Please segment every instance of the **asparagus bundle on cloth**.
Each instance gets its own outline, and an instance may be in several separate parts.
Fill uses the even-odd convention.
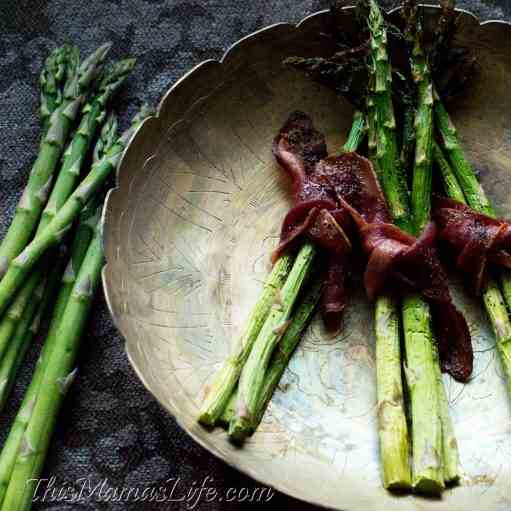
[[[40,474],[59,409],[66,391],[76,374],[73,369],[80,340],[98,283],[103,260],[99,222],[101,203],[99,196],[101,189],[100,184],[95,187],[95,192],[91,192],[86,207],[80,211],[80,220],[75,237],[67,269],[64,274],[60,292],[54,310],[50,329],[31,383],[0,456],[0,495],[1,509],[28,509],[32,500],[33,482]],[[112,137],[116,124],[113,118],[106,124],[96,148],[93,168],[102,168],[104,173],[111,172],[118,164],[122,150],[142,121],[151,112],[146,107],[135,118],[130,128],[116,141]]]
[[[83,114],[79,127],[65,151],[62,164],[45,209],[43,210],[36,233],[36,237],[47,226],[75,188],[80,176],[81,170],[92,141],[100,124],[105,118],[108,101],[114,96],[133,67],[135,63],[134,59],[127,59],[112,66],[104,72],[97,90],[83,108]],[[50,271],[52,257],[49,253],[19,291],[15,300],[6,312],[5,316],[0,323],[0,360],[7,347],[19,321],[30,321],[30,311],[25,311],[28,302],[34,290],[43,279],[45,274]]]
[[[82,181],[57,213],[53,219],[26,247],[8,266],[8,270],[0,283],[0,313],[3,313],[34,267],[49,248],[58,245],[63,239],[84,206],[92,196],[100,190],[102,186],[115,169],[119,162],[125,147],[140,124],[152,112],[147,108],[143,108],[133,121],[132,125],[117,141],[102,159],[93,165],[89,173]]]
[[[0,374],[4,375],[5,379],[0,378],[0,382],[4,382],[0,396],[0,408],[4,404],[15,378],[17,370],[23,359],[26,350],[30,344],[32,338],[36,335],[44,313],[47,308],[46,299],[36,308],[36,302],[28,291],[30,278],[20,291],[14,304],[18,301],[20,297],[29,296],[29,302],[18,318],[18,325],[13,336],[6,341],[6,354],[0,361]],[[62,278],[60,264],[55,265],[54,260],[61,261],[63,256],[57,250],[57,254],[48,254],[38,266],[34,272],[39,282],[38,286],[39,291],[35,296],[43,295],[46,297],[53,294],[51,290],[52,284]],[[94,151],[94,161],[97,162],[114,143],[117,129],[116,115],[111,114],[104,125]],[[73,261],[79,256],[73,256],[66,272],[65,279],[74,278]],[[80,215],[86,219],[90,217],[91,206],[87,205]],[[12,304],[0,324],[0,331],[9,318],[9,310],[13,309]],[[84,230],[84,221],[80,221],[79,231]],[[40,230],[44,222],[42,218],[38,229]],[[85,253],[86,247],[81,244],[81,250]],[[46,279],[43,275],[51,275]],[[53,193],[58,188],[54,188]]]
[[[7,233],[0,246],[0,280],[6,272],[12,260],[19,255],[33,234],[43,208],[47,201],[53,179],[53,175],[65,146],[68,136],[88,92],[91,84],[98,74],[110,48],[110,44],[105,44],[79,65],[77,51],[72,48],[68,50],[69,58],[67,62],[67,79],[62,91],[62,99],[60,103],[58,99],[60,91],[54,93],[53,80],[48,79],[52,71],[45,73],[42,80],[43,88],[43,105],[42,109],[43,123],[47,123],[47,128],[44,134],[39,154],[30,173],[29,179],[24,192],[18,204],[14,218]],[[51,98],[47,100],[46,89],[49,83],[53,84],[49,88],[52,92]],[[66,65],[62,62],[56,68],[58,73],[62,72],[62,66]],[[47,121],[45,116],[54,108]],[[56,78],[54,83],[58,83],[60,79]]]

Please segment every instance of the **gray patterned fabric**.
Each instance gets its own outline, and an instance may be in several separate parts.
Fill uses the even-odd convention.
[[[113,57],[132,55],[140,60],[117,104],[125,122],[141,100],[156,104],[159,98],[180,75],[205,58],[219,58],[227,47],[241,37],[263,26],[280,21],[298,21],[307,14],[328,7],[328,0],[50,0],[17,0],[1,2],[0,8],[0,237],[5,232],[36,152],[39,136],[37,79],[41,64],[49,49],[64,42],[74,42],[85,55],[106,39],[114,42]],[[65,403],[51,447],[45,470],[45,477],[56,476],[59,488],[74,484],[79,487],[81,478],[87,478],[92,486],[107,479],[109,487],[170,487],[179,479],[179,494],[210,476],[209,484],[221,492],[227,487],[252,488],[258,484],[225,465],[193,442],[160,407],[139,382],[130,367],[123,350],[123,342],[111,322],[102,297],[97,300],[80,356],[79,375]],[[99,502],[93,498],[80,503],[48,502],[35,504],[34,509],[66,511],[71,509],[114,510],[192,509],[185,503],[131,503]],[[511,3],[507,0],[459,0],[460,6],[471,10],[484,19],[511,19]],[[0,417],[0,440],[4,438],[30,377],[39,347],[34,346],[15,389],[9,410]],[[258,506],[245,503],[208,502],[202,498],[193,509],[208,510],[242,509]],[[313,509],[277,493],[271,503],[282,506],[293,505],[294,509]],[[385,8],[399,4],[394,0],[381,0]]]

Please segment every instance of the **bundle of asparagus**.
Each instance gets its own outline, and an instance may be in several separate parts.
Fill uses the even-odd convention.
[[[112,113],[107,115],[110,103],[135,64],[134,59],[126,59],[107,67],[102,65],[110,47],[107,43],[80,64],[77,48],[66,46],[57,49],[48,57],[41,75],[41,119],[42,139],[39,154],[9,230],[0,247],[2,300],[0,322],[0,407],[5,404],[24,355],[38,331],[43,317],[52,309],[52,322],[31,382],[12,428],[0,454],[0,509],[12,510],[30,509],[34,482],[39,477],[62,401],[76,374],[75,359],[99,281],[103,260],[100,226],[100,214],[108,179],[117,167],[124,149],[140,124],[152,112],[144,106],[127,130],[118,138],[116,116]],[[95,146],[91,165],[87,163],[89,151],[100,127],[101,131]],[[67,261],[67,244],[77,216],[79,217]]]

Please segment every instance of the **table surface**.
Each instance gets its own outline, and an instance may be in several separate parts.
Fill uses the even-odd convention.
[[[113,40],[112,57],[132,55],[138,58],[138,65],[117,103],[124,122],[142,100],[157,104],[162,94],[185,72],[204,59],[219,58],[229,45],[257,29],[279,21],[297,22],[309,13],[328,7],[328,0],[92,0],[83,2],[76,0],[20,0],[0,4],[0,237],[4,234],[20,195],[37,148],[39,135],[38,110],[38,73],[45,55],[57,44],[74,41],[85,55],[103,41]],[[258,484],[225,464],[194,443],[144,389],[133,372],[124,353],[123,341],[110,320],[103,298],[98,296],[81,350],[78,377],[65,402],[51,446],[43,478],[55,477],[55,489],[98,487],[88,499],[86,489],[78,503],[59,501],[55,492],[34,505],[34,509],[61,511],[74,510],[125,510],[188,509],[205,510],[255,508],[269,505],[211,500],[204,495],[196,501],[178,502],[195,484],[215,488],[221,496],[229,488],[254,490]],[[165,487],[176,501],[171,503],[151,502],[115,502],[104,493],[109,488],[150,488]],[[13,394],[9,408],[0,418],[0,441],[4,439],[28,383],[40,347],[38,341],[30,352]],[[458,4],[485,19],[511,19],[511,3],[507,0],[460,0]],[[315,509],[276,492],[270,503],[297,509]],[[385,7],[398,5],[396,0],[381,0]],[[41,489],[52,488],[51,483],[42,483]]]

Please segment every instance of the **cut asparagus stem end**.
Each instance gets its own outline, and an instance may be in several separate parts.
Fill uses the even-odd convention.
[[[403,388],[401,364],[399,309],[395,299],[387,295],[383,295],[378,298],[375,308],[376,353],[377,375],[378,407],[378,427],[383,474],[383,481],[384,487],[390,490],[410,489],[412,485],[411,472],[409,457],[409,441],[403,394]]]
[[[231,421],[229,427],[228,431],[229,437],[234,443],[239,444],[243,443],[246,439],[248,437],[252,435],[254,431],[253,420],[245,417],[238,417],[235,421]]]
[[[431,328],[431,315],[429,307],[418,294],[408,294],[404,296],[402,309],[406,351],[406,372],[411,405],[412,430],[413,472],[413,486],[416,491],[427,494],[435,494],[445,487],[443,476],[442,425],[440,414],[440,405],[438,393],[438,384],[435,371],[435,354]]]
[[[241,370],[239,361],[233,358],[229,358],[224,364],[216,375],[213,383],[207,392],[206,397],[201,408],[198,418],[198,421],[205,426],[212,427],[216,425],[216,422],[221,415],[230,399],[232,394],[232,390],[236,384]]]

